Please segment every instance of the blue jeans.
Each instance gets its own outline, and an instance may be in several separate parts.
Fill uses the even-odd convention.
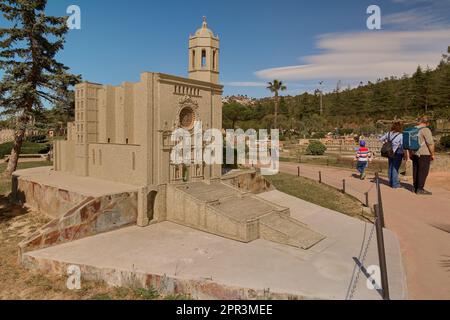
[[[393,188],[397,188],[401,187],[401,185],[399,179],[399,171],[402,161],[403,157],[403,153],[395,153],[395,154],[392,158],[388,158],[389,164],[389,172],[388,170],[389,178],[389,185]]]
[[[368,166],[368,162],[366,161],[358,161],[357,164],[357,169],[360,174],[362,174],[366,171],[365,170]]]

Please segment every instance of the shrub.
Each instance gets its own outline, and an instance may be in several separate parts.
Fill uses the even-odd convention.
[[[311,155],[323,155],[327,149],[325,145],[319,141],[315,140],[312,141],[311,140],[306,150],[307,153]]]
[[[325,132],[317,132],[311,135],[312,140],[313,139],[321,139],[325,138],[326,134]]]
[[[26,141],[32,142],[35,143],[46,143],[48,141],[46,135],[35,135],[37,136],[32,136],[26,137]]]
[[[158,291],[152,286],[149,288],[139,288],[135,289],[135,294],[141,298],[145,300],[153,300],[157,299],[160,295]]]
[[[33,143],[28,141],[24,141],[22,145],[21,152],[21,154],[45,154],[49,152],[51,147],[49,144],[45,144]],[[13,147],[13,142],[9,142],[1,144],[0,145],[0,158],[4,158],[5,156],[10,154]]]
[[[450,135],[446,136],[443,136],[440,140],[440,146],[444,149],[450,149]]]

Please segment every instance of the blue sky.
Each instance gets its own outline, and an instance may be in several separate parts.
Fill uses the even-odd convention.
[[[256,97],[269,96],[264,84],[275,77],[285,81],[288,86],[287,94],[295,94],[316,89],[320,80],[324,81],[323,89],[330,90],[341,80],[343,86],[354,85],[361,81],[374,80],[379,77],[413,72],[418,63],[434,67],[450,43],[450,0],[389,0],[381,1],[351,0],[333,1],[267,0],[161,1],[135,0],[122,1],[100,0],[48,0],[48,14],[65,16],[68,5],[75,4],[81,8],[81,30],[69,31],[66,47],[59,57],[75,73],[80,74],[88,81],[117,85],[124,81],[137,81],[141,71],[152,71],[187,76],[187,54],[188,36],[201,26],[202,16],[207,16],[209,26],[221,39],[220,81],[225,85],[225,94],[245,94]],[[382,13],[382,30],[371,31],[366,28],[367,7],[372,4],[380,5]]]

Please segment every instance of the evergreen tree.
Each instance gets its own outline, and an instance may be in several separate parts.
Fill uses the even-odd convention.
[[[450,108],[450,45],[448,48],[447,54],[444,54],[442,59],[437,69],[439,71],[437,76],[438,78],[438,84],[437,93],[436,93],[439,106],[446,109]]]
[[[426,108],[427,102],[427,79],[425,73],[423,72],[421,67],[419,66],[417,69],[416,73],[414,74],[412,78],[413,82],[413,89],[414,95],[412,101],[412,107],[418,111],[422,109],[422,108]]]
[[[68,97],[67,89],[77,83],[80,77],[68,74],[68,68],[55,59],[56,54],[63,49],[68,28],[64,17],[46,16],[45,11],[47,0],[2,0],[0,4],[0,10],[6,20],[10,22],[10,28],[0,28],[0,67],[4,73],[3,78],[0,83],[0,104],[3,109],[1,114],[16,117],[17,123],[15,139],[9,162],[4,174],[10,176],[16,169],[18,160],[26,130],[30,124],[30,120],[42,115],[45,101],[52,104],[61,103]]]

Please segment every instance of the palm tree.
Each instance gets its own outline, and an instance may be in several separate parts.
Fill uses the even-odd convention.
[[[268,89],[273,93],[274,93],[275,102],[274,121],[274,128],[277,128],[278,126],[277,120],[278,116],[279,106],[279,91],[283,91],[287,89],[288,88],[284,85],[283,85],[282,81],[277,80],[273,80],[273,82],[269,82],[268,85],[267,89]]]

